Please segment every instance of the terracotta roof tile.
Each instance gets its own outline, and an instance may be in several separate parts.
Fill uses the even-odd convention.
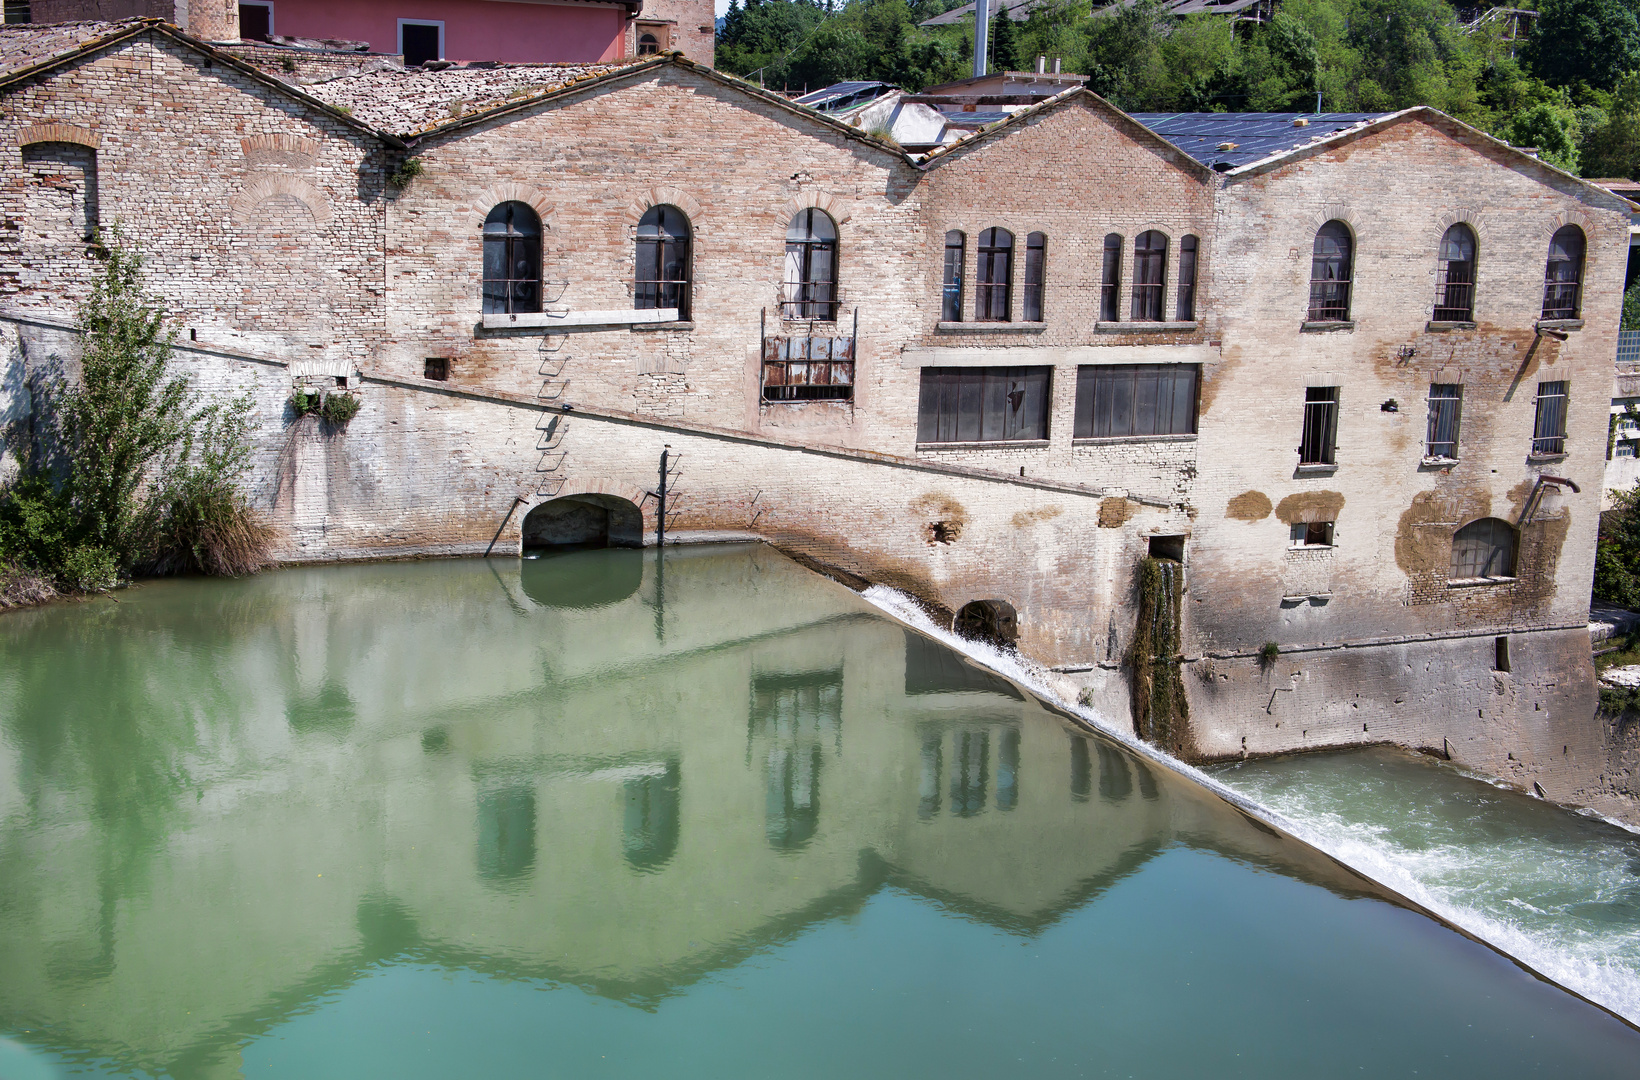
[[[0,24],[0,77],[32,67],[57,57],[72,53],[98,40],[134,26],[134,21],[84,21],[44,25],[28,24]]]

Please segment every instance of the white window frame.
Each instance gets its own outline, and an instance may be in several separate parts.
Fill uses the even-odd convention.
[[[1335,520],[1326,522],[1306,523],[1300,522],[1290,525],[1290,535],[1289,550],[1332,550],[1335,546]],[[1327,543],[1308,543],[1306,539],[1307,532],[1311,524],[1326,525]]]
[[[238,0],[235,7],[262,7],[268,10],[268,32],[270,37],[276,36],[274,4],[271,0]]]
[[[403,30],[407,26],[430,27],[436,27],[438,32],[438,55],[435,59],[444,60],[446,51],[445,40],[445,20],[413,19],[399,18],[397,22],[397,51],[401,57],[404,52]]]

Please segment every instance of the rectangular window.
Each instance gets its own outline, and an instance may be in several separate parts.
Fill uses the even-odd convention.
[[[449,358],[426,358],[424,364],[424,378],[436,381],[447,381],[449,372]]]
[[[1078,367],[1074,437],[1081,439],[1115,437],[1195,434],[1199,365],[1175,364],[1129,364]]]
[[[1044,367],[922,368],[917,440],[921,443],[1047,440],[1052,368]]]
[[[1431,384],[1428,403],[1429,407],[1425,457],[1433,459],[1457,459],[1457,455],[1462,398],[1462,384]]]
[[[1043,322],[1043,307],[1045,256],[1045,235],[1039,232],[1032,232],[1027,239],[1023,304],[1023,319],[1028,322]]]
[[[1181,239],[1176,317],[1177,321],[1187,322],[1195,320],[1194,305],[1194,295],[1196,282],[1198,238],[1193,235],[1187,235]]]
[[[240,39],[247,41],[266,41],[271,38],[273,31],[273,3],[242,2],[237,5],[240,24]]]
[[[30,0],[4,0],[4,23],[9,24],[16,24],[28,23],[32,22]]]
[[[771,338],[766,340],[763,367],[763,400],[770,401],[851,400],[854,380],[853,340],[849,338],[802,337],[798,338]]]
[[[1334,522],[1325,522],[1295,523],[1291,526],[1290,537],[1290,546],[1294,548],[1309,548],[1322,547],[1329,548],[1333,546]]]
[[[1122,254],[1122,236],[1112,233],[1105,238],[1103,260],[1100,320],[1108,322],[1118,321],[1119,316],[1120,267]]]
[[[965,235],[959,231],[951,231],[946,234],[942,307],[941,320],[948,322],[957,322],[962,320],[962,300],[963,268],[965,252]]]
[[[1619,440],[1616,444],[1614,451],[1615,456],[1619,458],[1633,458],[1640,457],[1640,441],[1634,440]]]
[[[418,66],[430,60],[443,59],[443,33],[445,24],[441,21],[424,21],[400,19],[398,23],[400,52],[406,67]]]
[[[1307,387],[1300,451],[1300,465],[1335,464],[1335,446],[1339,387]]]
[[[1539,383],[1536,404],[1536,413],[1532,454],[1560,454],[1565,452],[1565,443],[1567,416],[1567,395],[1568,383],[1564,381]]]

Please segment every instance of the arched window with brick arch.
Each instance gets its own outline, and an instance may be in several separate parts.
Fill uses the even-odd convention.
[[[1472,580],[1488,578],[1510,578],[1515,576],[1516,536],[1513,527],[1506,521],[1495,518],[1481,518],[1461,527],[1454,536],[1449,575],[1450,580]]]
[[[1134,321],[1159,322],[1164,320],[1163,307],[1168,240],[1164,233],[1154,230],[1139,233],[1134,242],[1134,262],[1131,305],[1131,317]]]
[[[684,212],[672,205],[656,205],[648,209],[641,217],[637,227],[634,305],[637,309],[677,309],[679,319],[690,318],[690,251],[691,227]]]
[[[1586,245],[1584,232],[1575,225],[1566,225],[1555,232],[1550,243],[1546,265],[1542,319],[1570,320],[1579,318],[1581,283]]]
[[[798,211],[786,230],[782,314],[787,319],[835,320],[837,308],[837,230],[833,219],[823,210],[810,207]]]
[[[541,225],[539,217],[529,205],[514,200],[498,204],[486,218],[483,229],[483,314],[535,313],[541,311]]]
[[[976,276],[976,320],[981,321],[1008,322],[1011,318],[1010,297],[1012,283],[1014,238],[1012,233],[1005,229],[992,227],[981,231],[978,238]]]
[[[1353,239],[1347,225],[1334,219],[1323,225],[1316,234],[1313,248],[1308,320],[1314,322],[1340,322],[1349,320],[1353,261]]]
[[[1468,322],[1473,320],[1476,261],[1476,239],[1473,230],[1461,221],[1448,228],[1442,238],[1439,253],[1437,296],[1433,316],[1435,322]]]

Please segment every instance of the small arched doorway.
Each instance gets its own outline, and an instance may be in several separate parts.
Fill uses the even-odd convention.
[[[641,547],[643,542],[643,515],[635,504],[620,497],[594,493],[561,497],[540,504],[529,511],[522,524],[522,548],[526,551],[538,549]]]
[[[963,606],[957,613],[953,621],[953,630],[962,637],[984,641],[1011,648],[1017,641],[1018,631],[1017,611],[1006,601],[995,599],[973,601]]]

